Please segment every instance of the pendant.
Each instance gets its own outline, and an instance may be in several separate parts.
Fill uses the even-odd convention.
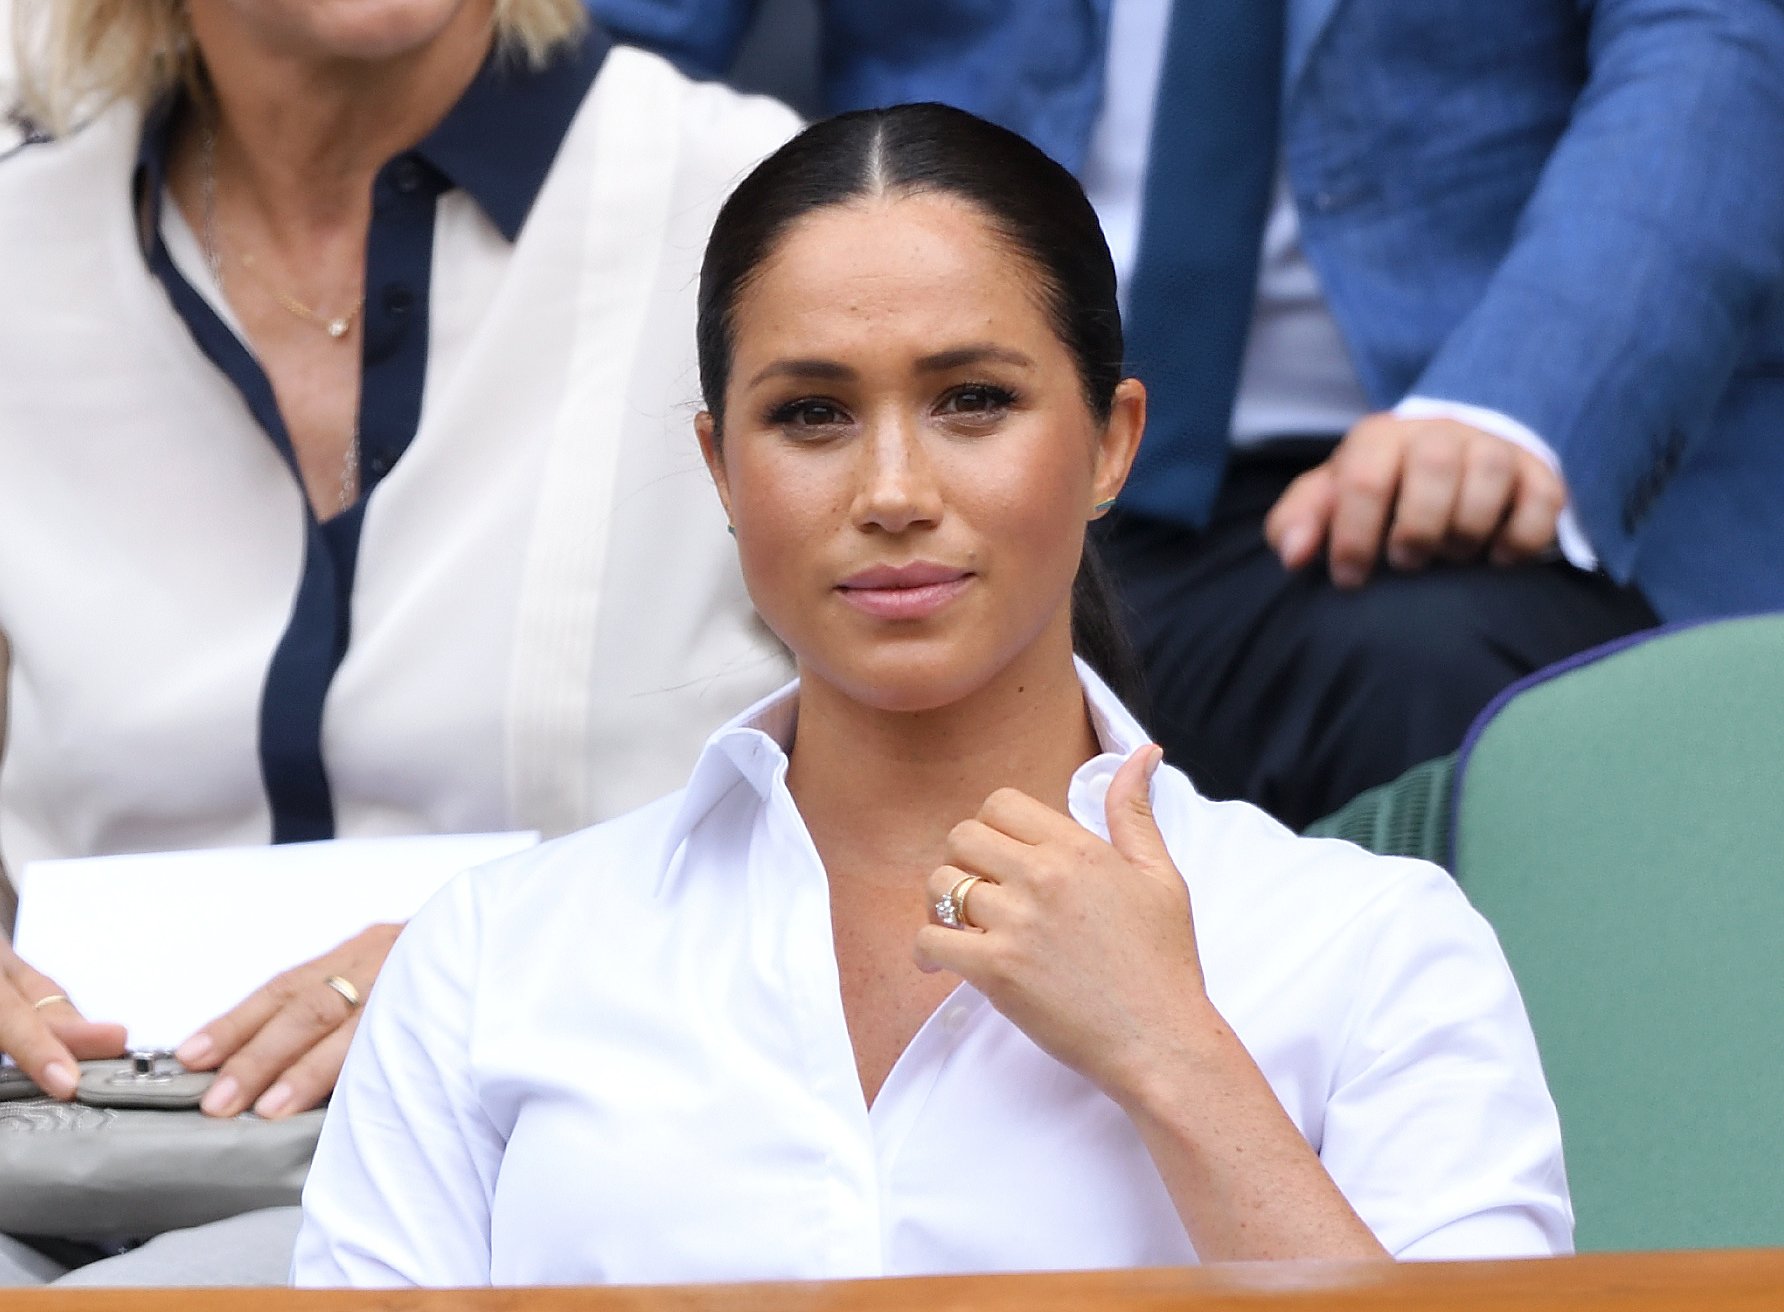
[[[339,339],[348,332],[350,325],[349,320],[343,317],[330,320],[325,327],[331,338]]]

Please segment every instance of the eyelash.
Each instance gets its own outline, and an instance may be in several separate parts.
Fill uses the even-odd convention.
[[[837,420],[806,423],[800,421],[811,411],[821,409],[837,416],[846,416],[846,410],[841,404],[821,397],[802,397],[772,406],[764,416],[766,425],[782,428],[829,428]],[[979,409],[942,412],[968,417],[998,414],[1017,404],[1019,398],[1017,393],[1001,385],[984,382],[969,382],[952,387],[942,398],[943,406],[970,394],[979,394],[985,402]]]

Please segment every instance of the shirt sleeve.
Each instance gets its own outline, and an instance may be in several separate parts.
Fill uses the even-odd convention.
[[[1381,1243],[1399,1259],[1485,1259],[1551,1255],[1571,1252],[1573,1219],[1565,1179],[1558,1116],[1546,1085],[1524,1007],[1496,937],[1446,874],[1431,866],[1382,899],[1324,1119],[1319,1149],[1325,1168]]]
[[[1755,328],[1784,276],[1784,174],[1765,152],[1717,148],[1737,133],[1742,141],[1777,141],[1784,132],[1784,5],[1775,0],[1598,0],[1576,6],[1590,25],[1584,48],[1588,79],[1482,299],[1451,333],[1411,390],[1515,414],[1555,448],[1569,472],[1571,494],[1600,558],[1615,577],[1626,578],[1634,560],[1636,526],[1623,512],[1626,496],[1655,470],[1676,467],[1713,428],[1716,405],[1741,358],[1756,344]]]
[[[401,934],[366,1005],[329,1109],[304,1192],[302,1224],[294,1257],[293,1283],[302,1286],[484,1285],[490,1282],[490,1202],[506,1142],[478,1103],[470,1067],[473,980],[479,947],[472,882],[463,875],[434,898]]]

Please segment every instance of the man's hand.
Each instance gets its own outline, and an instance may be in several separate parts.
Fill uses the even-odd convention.
[[[55,982],[20,959],[5,940],[0,938],[0,1051],[11,1057],[38,1086],[53,1097],[65,1100],[73,1097],[80,1076],[76,1061],[122,1056],[127,1035],[123,1026],[86,1021]]]
[[[1408,419],[1378,413],[1359,421],[1325,462],[1296,479],[1283,493],[1265,521],[1265,535],[1287,569],[1301,570],[1325,550],[1333,583],[1340,588],[1361,587],[1381,558],[1397,570],[1417,570],[1436,560],[1464,563],[1484,556],[1496,566],[1533,561],[1555,547],[1557,522],[1568,498],[1564,482],[1541,459],[1511,442],[1453,419]]]
[[[402,926],[394,924],[374,925],[334,950],[277,977],[231,1011],[202,1028],[181,1045],[175,1055],[191,1070],[220,1070],[200,1105],[205,1113],[228,1118],[252,1106],[258,1115],[273,1119],[317,1106],[332,1092],[359,1017],[359,1009],[326,981],[339,976],[363,997],[367,995]]]

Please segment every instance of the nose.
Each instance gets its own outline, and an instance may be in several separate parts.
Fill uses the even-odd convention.
[[[857,481],[853,510],[855,524],[864,530],[896,534],[939,521],[942,509],[941,488],[918,426],[908,416],[889,414],[875,419],[858,448]]]

